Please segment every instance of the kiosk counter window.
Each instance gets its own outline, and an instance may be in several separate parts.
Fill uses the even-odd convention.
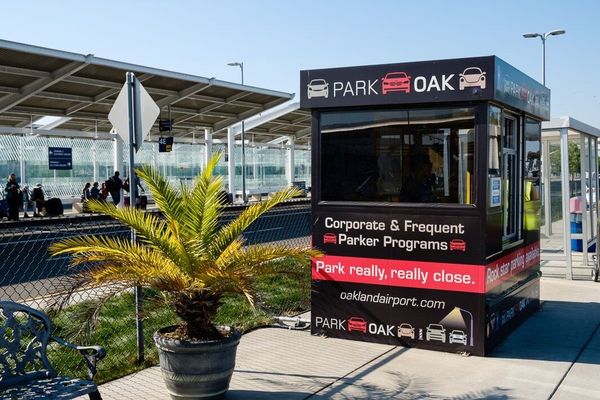
[[[312,111],[312,192],[311,232],[313,245],[325,254],[312,262],[311,305],[311,333],[331,337],[485,355],[520,322],[539,307],[539,244],[540,120],[549,119],[549,90],[495,56],[486,57],[301,71],[301,107]]]
[[[358,111],[324,112],[320,114],[321,148],[321,165],[328,173],[322,175],[321,188],[321,199],[327,201],[349,201],[374,202],[474,204],[474,143],[475,113],[473,108],[437,108],[428,109],[362,110]]]

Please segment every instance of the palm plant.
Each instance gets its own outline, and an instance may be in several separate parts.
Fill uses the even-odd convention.
[[[104,213],[136,230],[137,239],[135,243],[126,238],[102,236],[84,236],[62,240],[50,245],[51,255],[72,255],[71,266],[85,266],[83,274],[91,284],[119,287],[140,285],[162,291],[182,321],[173,335],[178,338],[196,340],[218,339],[222,336],[212,321],[225,294],[240,293],[253,305],[256,293],[254,283],[256,276],[268,274],[300,272],[306,268],[308,259],[319,255],[318,251],[303,247],[294,247],[282,244],[245,245],[243,233],[257,218],[279,203],[299,194],[296,188],[283,189],[266,201],[249,206],[233,221],[220,226],[219,218],[224,208],[221,200],[222,178],[213,176],[213,171],[219,159],[219,153],[210,160],[207,167],[196,179],[191,189],[181,184],[178,191],[154,169],[146,166],[136,170],[139,177],[145,181],[163,217],[132,208],[116,208],[113,204],[90,200],[89,209]],[[289,257],[302,262],[285,265],[285,271],[278,260]]]

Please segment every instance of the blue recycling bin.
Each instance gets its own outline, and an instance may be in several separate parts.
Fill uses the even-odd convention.
[[[582,233],[582,212],[570,212],[570,233]],[[571,239],[571,247],[572,251],[577,251],[581,252],[583,249],[583,244],[581,239]]]

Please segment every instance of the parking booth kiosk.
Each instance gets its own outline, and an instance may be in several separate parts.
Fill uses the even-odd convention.
[[[312,110],[312,241],[326,255],[312,262],[312,333],[332,337],[484,355],[500,340],[539,307],[540,247],[540,147],[541,121],[550,119],[550,90],[497,57],[485,57],[301,71],[301,108]]]

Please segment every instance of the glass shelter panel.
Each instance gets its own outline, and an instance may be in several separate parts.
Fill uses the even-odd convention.
[[[524,218],[523,222],[525,230],[535,231],[540,228],[541,206],[540,186],[541,184],[541,149],[540,145],[541,125],[539,121],[533,120],[528,118],[525,120],[524,137],[524,146],[525,152],[524,161],[523,206],[524,212],[523,214]]]

